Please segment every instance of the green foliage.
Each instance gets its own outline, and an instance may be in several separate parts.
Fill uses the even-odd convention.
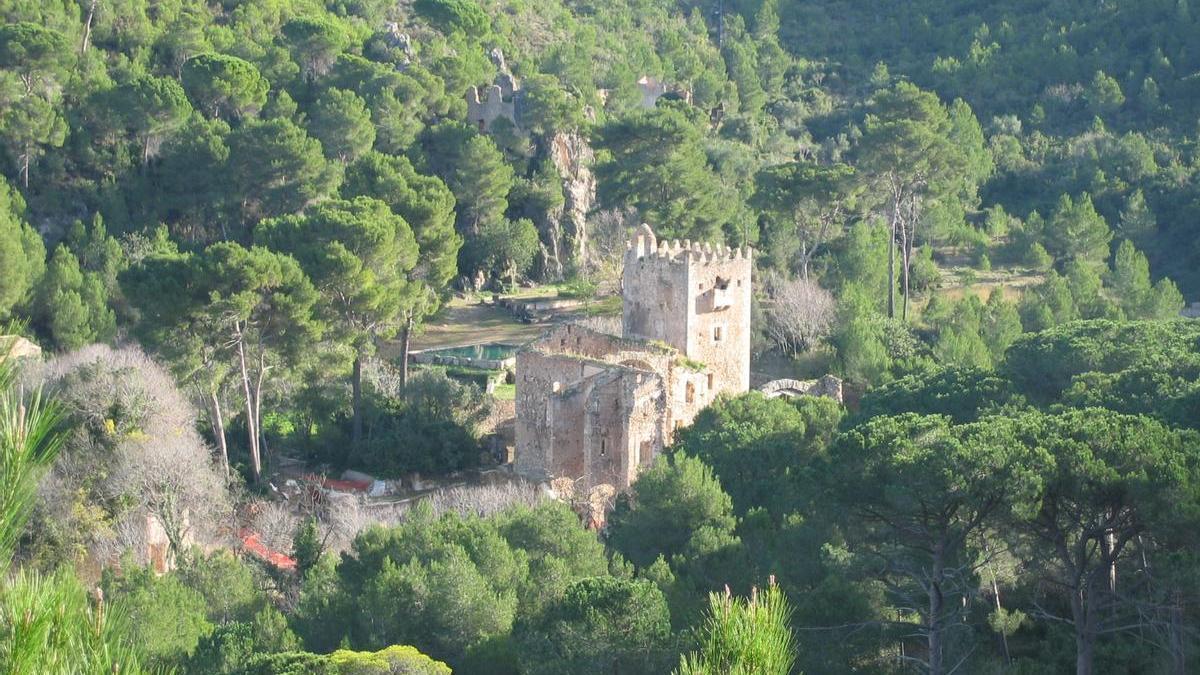
[[[436,518],[426,506],[416,508],[405,523],[397,527],[369,529],[356,538],[349,554],[337,565],[335,576],[320,580],[326,572],[310,571],[305,593],[334,594],[330,604],[316,605],[316,597],[301,595],[302,612],[314,611],[303,620],[307,630],[318,631],[324,644],[344,635],[352,646],[373,649],[375,645],[404,641],[452,664],[468,661],[473,652],[491,649],[497,640],[507,641],[518,607],[540,608],[544,602],[535,599],[548,591],[542,586],[556,579],[548,601],[559,595],[573,581],[602,574],[607,565],[600,547],[563,505],[546,504],[529,511],[516,511],[485,518],[448,513]],[[465,672],[493,672],[481,664]],[[346,606],[359,608],[349,615],[340,614]]]
[[[513,185],[514,172],[491,139],[458,122],[444,122],[427,130],[420,141],[424,152],[424,163],[428,170],[442,178],[455,196],[457,207],[457,223],[460,231],[476,234],[482,227],[499,221],[508,205],[507,196]]]
[[[248,121],[229,135],[227,143],[229,148],[228,170],[231,187],[230,203],[236,205],[243,222],[249,224],[264,218],[297,212],[307,204],[331,193],[337,188],[341,177],[335,166],[326,162],[319,142],[289,120],[277,118],[264,121]]]
[[[299,648],[298,640],[288,627],[286,619],[279,611],[272,607],[261,610],[251,622],[230,622],[219,625],[208,635],[201,639],[195,651],[187,662],[189,671],[197,673],[230,674],[242,673],[248,664],[254,662],[260,655],[293,652]]]
[[[306,577],[311,569],[317,565],[320,559],[322,551],[322,546],[315,519],[307,518],[298,527],[293,539],[292,556],[296,561],[296,569],[302,578]]]
[[[463,253],[463,257],[475,261],[471,264],[477,269],[490,270],[497,278],[506,278],[511,286],[515,286],[517,279],[528,271],[539,249],[539,237],[537,229],[533,222],[527,219],[511,220],[504,219],[483,227],[480,235]]]
[[[174,79],[144,75],[135,78],[127,84],[118,88],[114,95],[117,101],[115,105],[116,111],[139,140],[142,146],[142,160],[144,164],[157,154],[157,148],[163,137],[179,130],[190,116],[192,109],[182,86]]]
[[[1021,391],[1035,400],[1052,401],[1063,398],[1084,405],[1099,405],[1122,412],[1148,414],[1185,426],[1196,425],[1185,410],[1198,399],[1194,381],[1199,368],[1196,344],[1197,328],[1189,321],[1177,320],[1169,322],[1129,322],[1091,321],[1065,325],[1039,334],[1022,336],[1008,351],[1002,371]]]
[[[602,675],[616,671],[631,673],[662,673],[665,649],[669,647],[670,619],[665,599],[658,587],[646,580],[619,579],[599,576],[578,581],[566,588],[561,597],[553,601],[527,626],[519,626],[514,632],[524,672],[532,674],[571,673]]]
[[[1127,240],[1123,240],[1114,255],[1110,277],[1110,282],[1117,302],[1127,317],[1135,319],[1169,319],[1177,316],[1184,305],[1182,296],[1170,280],[1165,279],[1151,286],[1148,260]]]
[[[1102,71],[1097,71],[1084,95],[1087,102],[1096,114],[1110,114],[1122,106],[1125,102],[1125,97],[1118,82],[1113,78],[1107,75]]]
[[[149,567],[143,568],[132,564],[120,572],[107,569],[101,586],[107,599],[118,600],[124,604],[129,618],[130,633],[135,642],[141,646],[150,664],[161,667],[180,662],[192,653],[201,639],[214,629],[208,618],[208,609],[204,595],[184,584],[176,574],[159,577]]]
[[[40,77],[48,77],[61,74],[61,70],[70,60],[70,47],[66,36],[51,27],[28,22],[7,23],[0,27],[0,68],[20,70],[24,74]]]
[[[360,446],[354,449],[354,455],[365,469],[389,477],[411,472],[426,474],[443,474],[478,466],[480,451],[478,426],[489,414],[489,401],[478,386],[461,383],[438,370],[422,370],[410,376],[408,382],[401,386],[396,375],[385,370],[381,376],[368,375],[364,384],[362,407],[363,438]],[[311,439],[316,457],[341,462],[346,460],[351,429],[340,418],[324,429],[325,433]]]
[[[635,206],[645,220],[654,224],[661,238],[687,238],[699,241],[711,241],[733,218],[733,197],[714,172],[707,160],[702,142],[702,131],[686,109],[670,106],[648,111],[634,112],[611,121],[599,130],[596,147],[607,155],[595,168],[599,183],[598,198],[601,206],[612,207],[630,205]]]
[[[109,307],[108,291],[102,276],[95,272],[82,270],[78,259],[65,245],[60,245],[53,254],[40,281],[37,297],[39,326],[55,345],[64,350],[75,349],[90,343],[112,340],[116,332],[116,315]]]
[[[259,580],[255,578],[253,568],[241,559],[226,551],[218,551],[206,556],[196,549],[184,556],[176,575],[184,585],[197,592],[203,597],[206,608],[206,615],[213,624],[226,624],[232,622],[252,623],[265,606],[265,600],[260,593]]]
[[[564,91],[558,80],[548,75],[537,74],[522,81],[522,106],[521,121],[523,126],[535,134],[549,135],[557,131],[570,131],[578,127],[583,121],[582,111],[576,98]]]
[[[839,503],[849,506],[848,532],[852,542],[850,550],[881,571],[876,573],[901,606],[910,603],[915,608],[914,629],[927,636],[930,670],[940,672],[942,663],[955,663],[961,658],[948,638],[963,609],[944,605],[945,599],[970,590],[957,571],[970,563],[973,552],[969,548],[989,520],[1003,509],[1004,499],[1028,499],[1040,467],[1032,452],[1012,447],[1012,430],[997,419],[957,428],[945,418],[907,415],[896,417],[875,417],[843,435],[831,451],[829,485]]]
[[[23,569],[8,580],[0,594],[0,619],[8,628],[0,639],[0,660],[10,672],[60,674],[87,672],[100,672],[132,675],[149,671],[143,669],[136,644],[143,649],[146,645],[132,640],[127,632],[121,604],[94,605],[85,586],[70,572],[65,570],[46,576]]]
[[[734,398],[720,398],[700,413],[692,425],[679,433],[671,451],[701,460],[713,469],[722,486],[728,493],[737,512],[742,515],[755,508],[764,508],[774,514],[784,514],[796,501],[800,484],[811,478],[802,470],[825,451],[825,447],[841,419],[842,410],[831,399],[806,397],[795,402],[783,398],[769,399],[755,392]]]
[[[763,169],[755,177],[755,193],[751,203],[761,212],[768,214],[772,225],[764,233],[773,256],[791,251],[792,255],[774,262],[779,266],[792,267],[793,255],[803,276],[807,278],[812,259],[830,240],[838,238],[847,212],[854,207],[854,201],[861,189],[851,167],[841,164],[826,167],[808,163],[793,162]]]
[[[238,57],[221,54],[200,54],[189,59],[184,63],[181,73],[182,85],[195,106],[211,117],[221,116],[234,121],[255,115],[265,105],[270,84],[253,64]]]
[[[629,496],[620,498],[610,518],[609,544],[638,567],[648,566],[660,556],[667,557],[701,555],[733,542],[733,532],[736,522],[730,497],[723,491],[712,470],[699,459],[680,453],[665,457],[641,473]]]
[[[340,649],[329,654],[315,654],[304,652],[292,652],[256,655],[243,669],[236,671],[240,675],[390,675],[396,673],[419,675],[450,675],[451,669],[443,663],[429,658],[412,647],[392,645],[376,652],[362,652]]]
[[[772,584],[764,591],[749,598],[722,596],[715,593],[710,595],[708,617],[701,630],[701,643],[699,651],[684,657],[674,674],[678,675],[752,675],[785,675],[790,672],[795,659],[795,638],[789,623],[792,611],[786,598],[778,587]]]
[[[351,91],[334,88],[325,91],[313,106],[310,115],[309,131],[320,142],[327,158],[339,160],[344,163],[351,161],[371,148],[376,136],[376,131],[371,121],[371,115],[364,100]]]
[[[1101,261],[1107,257],[1112,234],[1104,218],[1096,212],[1090,196],[1086,193],[1074,201],[1067,195],[1062,195],[1046,225],[1046,248],[1059,262],[1074,261],[1093,263]]]
[[[0,477],[4,486],[0,493],[0,568],[5,569],[5,581],[0,587],[0,620],[7,628],[0,636],[0,659],[11,672],[68,673],[85,672],[142,673],[142,655],[125,629],[123,605],[102,599],[93,604],[78,577],[66,569],[45,576],[31,569],[11,570],[16,540],[28,522],[39,478],[53,459],[63,438],[56,429],[61,409],[37,392],[29,396],[15,388],[16,370],[9,351],[10,345],[0,345]]]
[[[37,286],[44,270],[45,249],[41,237],[24,220],[25,205],[20,195],[6,182],[0,180],[0,265],[6,272],[0,276],[0,320],[7,320],[16,306],[26,301]]]
[[[282,25],[281,32],[286,39],[293,58],[300,65],[303,76],[310,81],[327,72],[338,54],[348,46],[349,36],[346,30],[339,22],[326,17],[319,16],[296,18]]]
[[[947,368],[910,375],[871,390],[863,399],[857,419],[867,420],[877,416],[896,415],[908,412],[926,415],[944,415],[959,423],[973,421],[990,409],[1017,402],[1012,385],[1008,380],[982,370]]]
[[[256,239],[272,249],[289,254],[295,259],[322,297],[322,308],[342,343],[350,346],[359,357],[371,355],[377,338],[391,337],[399,327],[399,319],[411,293],[407,277],[418,261],[418,249],[411,227],[382,201],[359,196],[352,201],[330,201],[322,203],[301,216],[292,216],[263,222],[256,232]]]
[[[383,201],[412,228],[419,247],[422,273],[418,276],[435,292],[434,298],[442,298],[457,269],[457,256],[463,240],[454,230],[455,208],[454,196],[443,182],[436,177],[419,175],[407,159],[371,152],[364,155],[348,167],[342,192],[345,197],[367,196]],[[425,309],[428,314],[437,309],[437,303],[429,303]]]
[[[490,31],[491,20],[481,6],[474,0],[418,0],[414,5],[414,10],[434,26],[445,33],[461,32],[472,38],[482,38]]]

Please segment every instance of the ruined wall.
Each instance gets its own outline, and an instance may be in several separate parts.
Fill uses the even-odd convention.
[[[556,415],[560,419],[568,415],[552,397],[556,393],[566,390],[579,381],[603,371],[599,366],[567,355],[549,354],[532,350],[524,350],[517,355],[516,371],[517,375],[515,408],[516,414],[516,454],[515,467],[518,472],[536,479],[546,478],[552,474],[552,448],[556,442],[564,442],[566,435],[554,440],[549,431],[556,425],[552,422]]]
[[[625,372],[621,378],[623,411],[622,420],[624,439],[617,476],[612,484],[622,489],[632,484],[641,470],[647,466],[661,453],[667,442],[665,423],[667,415],[668,399],[664,382],[661,378],[636,372]]]
[[[470,88],[466,96],[468,108],[468,122],[482,132],[489,132],[496,119],[504,118],[516,125],[516,113],[515,92],[512,88],[512,83],[502,83],[490,85],[482,93],[475,87]],[[508,84],[508,88],[501,85]]]
[[[668,347],[660,345],[650,345],[640,340],[617,337],[575,324],[564,324],[552,328],[527,349],[548,354],[559,354],[613,364],[621,364],[654,372],[665,378],[675,357],[674,351]]]
[[[517,355],[516,436],[516,470],[537,480],[565,476],[576,480],[586,477],[588,486],[608,482],[624,488],[636,473],[640,456],[630,465],[628,458],[634,436],[639,454],[645,441],[652,441],[646,451],[656,455],[663,446],[666,400],[665,389],[675,354],[669,349],[608,335],[568,323],[554,328]]]
[[[670,389],[670,398],[667,414],[666,426],[669,432],[667,443],[671,441],[676,430],[690,425],[697,414],[711,403],[720,391],[715,386],[716,375],[707,368],[697,371],[686,365],[676,364],[672,370]]]

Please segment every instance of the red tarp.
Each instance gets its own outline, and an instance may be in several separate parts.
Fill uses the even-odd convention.
[[[307,481],[320,483],[324,487],[331,490],[343,492],[368,492],[373,482],[369,481],[343,480],[324,478],[311,474],[304,477]]]
[[[259,535],[248,530],[243,530],[239,535],[243,548],[254,556],[278,569],[290,571],[295,569],[297,561],[286,555],[270,549],[261,541]]]

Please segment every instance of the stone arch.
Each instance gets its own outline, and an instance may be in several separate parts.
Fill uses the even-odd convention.
[[[780,379],[771,381],[761,386],[758,390],[768,398],[792,398],[800,396],[826,396],[839,402],[843,402],[842,380],[832,375],[827,375],[819,379],[813,380]]]

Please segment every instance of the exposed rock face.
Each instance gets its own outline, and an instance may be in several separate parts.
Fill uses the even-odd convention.
[[[587,251],[587,216],[595,206],[597,181],[591,169],[594,158],[594,151],[583,136],[576,132],[557,132],[550,142],[550,156],[563,181],[564,204],[563,213],[557,218],[551,218],[551,242],[546,249],[547,274],[561,278],[567,266],[578,266],[584,264]]]

